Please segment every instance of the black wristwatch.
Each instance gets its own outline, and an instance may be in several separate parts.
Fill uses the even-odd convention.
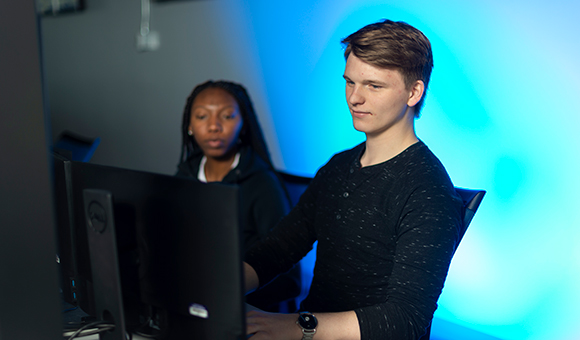
[[[296,323],[302,330],[303,335],[302,340],[312,340],[315,333],[316,333],[316,329],[318,322],[316,318],[313,314],[306,312],[301,312]]]

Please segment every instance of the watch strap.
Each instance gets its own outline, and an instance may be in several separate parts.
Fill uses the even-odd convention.
[[[315,333],[316,333],[316,329],[310,330],[302,329],[303,335],[302,340],[312,340]]]

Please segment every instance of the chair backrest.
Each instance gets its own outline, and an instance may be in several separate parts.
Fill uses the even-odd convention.
[[[457,193],[459,194],[463,201],[464,210],[463,221],[463,226],[460,237],[460,242],[463,237],[477,210],[486,192],[485,190],[466,189],[464,188],[455,187]]]

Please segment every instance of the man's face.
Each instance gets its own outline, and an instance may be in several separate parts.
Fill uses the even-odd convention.
[[[372,138],[402,133],[412,128],[414,112],[412,107],[419,100],[414,100],[414,90],[406,88],[402,75],[399,70],[379,68],[363,61],[351,53],[347,60],[344,76],[346,83],[346,97],[353,121],[354,128],[366,134],[367,138]]]

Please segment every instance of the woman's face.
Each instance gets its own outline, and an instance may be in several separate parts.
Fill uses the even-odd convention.
[[[236,143],[243,125],[243,121],[239,107],[234,97],[226,91],[220,88],[207,88],[198,94],[192,104],[189,130],[206,157],[218,159],[232,156],[236,149]]]

